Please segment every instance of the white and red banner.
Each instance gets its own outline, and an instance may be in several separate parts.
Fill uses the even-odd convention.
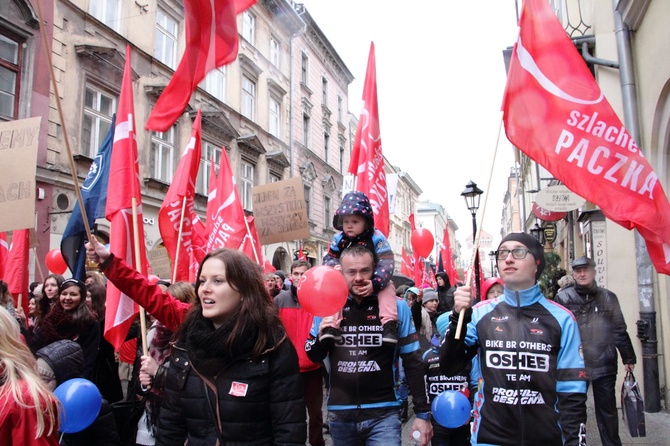
[[[159,212],[158,219],[159,229],[163,242],[172,261],[172,282],[189,281],[189,270],[190,260],[193,256],[193,239],[192,216],[194,212],[195,183],[199,168],[201,155],[201,112],[199,109],[192,127],[192,133],[189,143],[185,149]]]
[[[531,158],[544,167],[572,191],[599,206],[607,217],[628,229],[636,228],[645,239],[650,256],[658,272],[670,275],[670,205],[657,175],[604,96],[598,85],[546,0],[525,0],[520,20],[520,34],[513,51],[503,103],[505,129],[508,139]]]
[[[368,197],[373,209],[375,226],[387,237],[389,236],[389,199],[384,168],[384,157],[382,153],[377,95],[376,68],[374,46],[372,41],[370,48],[369,57],[363,91],[363,99],[364,105],[359,118],[348,171],[356,176],[355,190],[365,193]]]
[[[234,177],[225,148],[221,155],[219,174],[213,190],[211,180],[207,208],[206,231],[208,235],[207,246],[207,252],[223,247],[237,250],[242,243],[246,234],[245,214],[243,209]],[[213,160],[210,179],[215,177]]]
[[[130,47],[126,46],[126,60],[117,113],[117,118],[111,157],[106,207],[106,218],[111,222],[110,239],[110,250],[117,256],[123,259],[141,273],[147,274],[146,266],[147,264],[145,248],[139,177],[139,170],[135,120]],[[104,336],[118,352],[139,309],[132,299],[109,282],[107,286],[107,294]],[[133,208],[136,208],[136,221],[133,220]]]
[[[166,132],[184,111],[193,92],[209,71],[232,62],[237,57],[239,44],[237,25],[237,15],[251,6],[257,0],[183,0],[186,32],[186,47],[181,60],[171,80],[160,96],[146,124],[147,129]]]

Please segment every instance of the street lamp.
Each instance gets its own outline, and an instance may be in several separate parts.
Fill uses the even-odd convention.
[[[476,244],[476,236],[477,230],[476,217],[476,213],[479,207],[480,202],[480,198],[483,193],[471,179],[466,186],[466,189],[461,194],[464,198],[469,211],[470,211],[472,217],[473,235],[473,247],[476,251],[475,258],[475,263],[472,267],[475,269],[476,295],[476,300],[481,301],[480,288],[479,256],[479,248]]]
[[[489,255],[491,266],[491,275],[492,277],[496,277],[497,276],[495,268],[496,258],[496,252],[494,251],[490,251]]]
[[[530,232],[533,237],[537,239],[540,244],[544,246],[545,241],[544,240],[544,228],[540,227],[537,222],[536,222],[533,228],[530,229]]]

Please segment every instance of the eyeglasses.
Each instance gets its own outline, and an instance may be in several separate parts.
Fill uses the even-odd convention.
[[[530,251],[529,249],[525,248],[516,248],[511,250],[507,249],[501,249],[495,252],[497,260],[506,260],[510,253],[511,253],[514,259],[519,260],[524,259]]]

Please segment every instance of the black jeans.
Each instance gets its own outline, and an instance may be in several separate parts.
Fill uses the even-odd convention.
[[[300,372],[303,379],[304,398],[309,418],[308,430],[309,444],[312,446],[325,446],[325,441],[323,435],[323,414],[322,410],[323,398],[323,373],[321,368],[316,370],[307,372]]]
[[[607,375],[591,381],[597,423],[601,440],[603,446],[622,446],[619,434],[618,412],[616,406],[615,389],[616,375]]]

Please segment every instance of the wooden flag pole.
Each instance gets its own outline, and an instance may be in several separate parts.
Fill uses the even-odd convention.
[[[495,147],[490,166],[487,185],[485,192],[484,201],[480,215],[481,215],[480,220],[483,222],[486,210],[488,199],[490,192],[491,183],[497,152],[503,121],[502,111],[501,111]],[[471,285],[472,273],[475,267],[476,255],[479,249],[480,236],[481,234],[483,224],[479,224],[473,243],[473,251],[471,256],[469,273],[468,275],[465,286],[469,287]],[[465,311],[461,311],[459,315],[455,336],[455,340],[459,340],[463,324]]]
[[[92,238],[85,207],[83,201],[79,184],[76,167],[70,145],[62,109],[58,87],[56,82],[50,47],[48,46],[47,35],[44,25],[45,22],[42,15],[41,6],[41,1],[35,2],[39,21],[41,34],[45,53],[47,57],[50,73],[51,83],[54,91],[54,95],[63,134],[63,139],[67,150],[72,179],[75,192],[80,209],[88,240]]]
[[[140,261],[140,255],[141,253],[139,243],[139,227],[137,219],[138,218],[137,207],[137,198],[132,196],[133,233],[135,257],[137,265],[135,265],[136,270],[141,274],[144,274],[143,267]],[[146,313],[144,307],[140,306],[140,316],[141,338],[144,356],[148,356],[147,333],[147,329],[145,317]]]
[[[174,262],[173,268],[172,279],[172,283],[176,282],[177,269],[179,258],[181,243],[181,238],[183,230],[184,216],[187,201],[187,197],[184,195],[182,205],[180,221],[179,226],[178,236],[177,241],[178,239],[177,245]]]

